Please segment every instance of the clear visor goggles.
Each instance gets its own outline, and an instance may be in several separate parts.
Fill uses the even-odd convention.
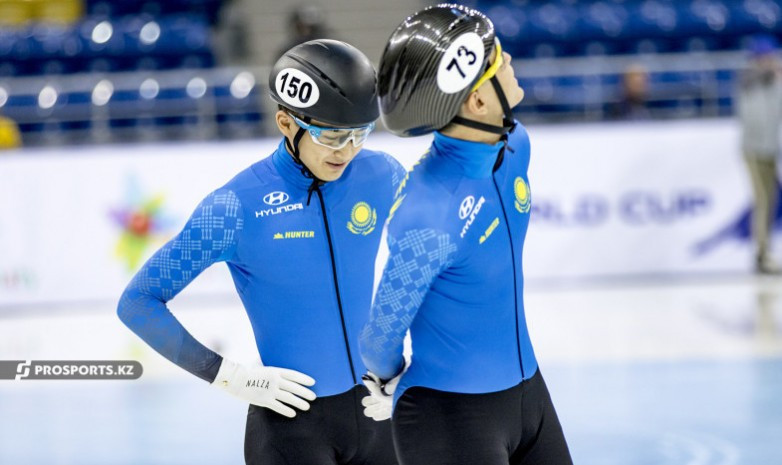
[[[359,147],[365,142],[371,132],[375,127],[375,123],[373,122],[365,126],[353,128],[342,128],[322,127],[309,124],[290,114],[288,115],[293,118],[297,125],[308,132],[315,143],[319,145],[333,149],[340,149],[346,146],[349,141],[352,141],[354,147]]]

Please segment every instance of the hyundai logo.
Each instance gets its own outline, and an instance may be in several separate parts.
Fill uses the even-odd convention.
[[[462,202],[459,209],[459,218],[462,220],[466,219],[469,216],[473,209],[475,204],[475,200],[473,196],[466,196]]]
[[[274,206],[283,204],[288,201],[289,197],[287,193],[279,191],[275,191],[268,194],[263,197],[263,201],[268,205]]]

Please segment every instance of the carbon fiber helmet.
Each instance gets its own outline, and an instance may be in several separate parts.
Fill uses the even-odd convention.
[[[323,39],[305,42],[290,49],[275,63],[269,76],[269,90],[271,98],[279,104],[309,119],[314,119],[329,125],[344,127],[354,127],[363,126],[375,121],[379,115],[377,100],[375,69],[367,57],[352,45],[336,40]]]
[[[471,121],[457,116],[461,106],[486,69],[491,53],[495,46],[495,31],[493,23],[481,12],[465,6],[453,4],[442,4],[428,7],[409,17],[399,25],[390,38],[382,55],[378,79],[378,91],[383,122],[390,130],[400,136],[417,136],[441,129],[453,121],[487,131],[505,134],[513,123],[508,121],[510,109],[505,112],[506,117],[502,128]],[[492,78],[492,83],[505,110],[507,102],[497,80]]]

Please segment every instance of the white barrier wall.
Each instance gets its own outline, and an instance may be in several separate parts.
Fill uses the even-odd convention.
[[[529,279],[583,278],[645,274],[748,270],[751,255],[746,220],[750,204],[749,184],[738,150],[738,133],[731,120],[710,121],[540,127],[531,128],[533,154],[530,170],[533,204],[532,221],[524,253],[525,276]],[[231,178],[237,172],[276,149],[277,139],[247,142],[117,146],[24,151],[0,155],[0,306],[117,298],[135,270],[158,247],[179,230],[201,198]],[[367,147],[388,151],[409,168],[428,146],[431,138],[401,139],[381,133],[372,137]],[[223,265],[207,272],[194,283],[191,293],[231,292],[232,286]]]

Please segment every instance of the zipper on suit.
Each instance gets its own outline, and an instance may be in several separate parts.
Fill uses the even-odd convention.
[[[357,380],[351,353],[348,335],[344,315],[341,297],[338,280],[336,264],[333,247],[327,215],[326,209],[322,193],[318,186],[314,190],[317,194],[323,215],[323,219],[329,248],[335,289],[342,327],[344,340],[354,385],[357,384]]]
[[[506,226],[511,253],[513,272],[514,301],[516,337],[518,355],[520,370],[521,368],[522,379],[525,379],[520,343],[519,324],[518,296],[517,291],[517,276],[515,254],[511,232],[510,225],[502,197],[501,192],[494,174],[493,172],[492,177],[493,183],[498,196]]]

